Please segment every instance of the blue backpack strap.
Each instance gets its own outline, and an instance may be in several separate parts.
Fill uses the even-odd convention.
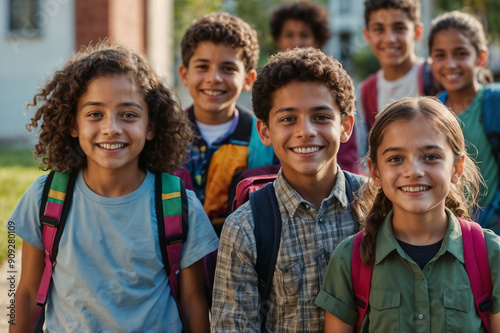
[[[171,293],[177,304],[179,304],[179,291],[178,276],[182,251],[182,243],[186,241],[188,226],[188,207],[185,187],[181,179],[169,174],[163,173],[155,175],[155,204],[157,220],[160,249],[164,266],[168,277]]]
[[[56,262],[59,244],[71,204],[77,172],[65,173],[51,171],[47,177],[42,194],[42,197],[39,214],[42,232],[42,239],[45,250],[44,269],[37,294],[36,301],[39,307],[36,314],[34,322],[36,332],[42,332],[43,327],[46,301],[52,279],[51,278]]]
[[[256,243],[256,254],[257,256],[255,268],[258,276],[258,286],[261,302],[262,326],[264,326],[266,316],[263,312],[263,302],[267,299],[272,282],[278,254],[280,243],[282,224],[281,215],[274,189],[273,183],[269,183],[260,189],[250,194],[250,204],[254,221],[254,232]]]
[[[497,163],[500,163],[500,109],[498,108],[500,104],[500,84],[496,83],[485,86],[485,91],[483,96],[482,107],[482,116],[483,124],[488,140],[492,147],[493,153],[496,159]]]

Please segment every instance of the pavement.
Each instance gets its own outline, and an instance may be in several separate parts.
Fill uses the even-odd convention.
[[[21,271],[21,256],[22,254],[20,249],[16,249],[13,266],[9,267],[9,262],[6,260],[0,267],[0,333],[7,332],[9,326],[8,321],[10,320],[11,310],[9,307],[11,304],[11,300],[13,300],[13,293],[17,286],[18,285]],[[12,310],[12,313],[15,317],[15,310]]]

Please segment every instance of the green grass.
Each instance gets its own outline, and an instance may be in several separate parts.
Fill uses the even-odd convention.
[[[7,256],[8,244],[8,230],[4,227],[10,216],[14,210],[18,202],[26,190],[33,182],[36,178],[45,173],[37,168],[37,163],[33,158],[31,150],[24,148],[10,148],[0,147],[0,264],[4,261]],[[21,247],[21,239],[16,236],[16,251]],[[16,261],[16,266],[21,264]]]

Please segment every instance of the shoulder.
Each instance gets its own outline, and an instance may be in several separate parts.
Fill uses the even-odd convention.
[[[363,93],[365,89],[375,88],[377,83],[378,71],[369,76],[364,80],[360,82],[359,87],[360,93]]]
[[[221,236],[221,245],[223,242],[238,243],[243,244],[243,243],[251,245],[255,243],[254,228],[254,222],[251,208],[249,200],[247,201],[227,217],[225,222],[223,228]]]
[[[343,171],[346,179],[346,181],[350,183],[353,191],[355,191],[359,189],[362,185],[366,183],[367,179],[365,176],[360,175],[352,173],[348,171]]]
[[[500,255],[500,237],[497,235],[492,231],[488,229],[483,229],[484,234],[487,248],[488,254],[489,257],[498,258]]]
[[[498,102],[500,99],[500,83],[493,83],[486,86],[485,86],[484,90],[483,101],[487,101],[491,99],[493,101]]]

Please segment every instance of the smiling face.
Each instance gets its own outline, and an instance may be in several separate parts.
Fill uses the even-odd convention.
[[[423,30],[422,24],[416,25],[410,20],[405,12],[399,9],[379,9],[371,14],[369,22],[366,28],[364,28],[364,36],[366,41],[370,46],[374,54],[378,60],[383,70],[390,69],[401,72],[402,76],[411,68],[416,59],[414,52],[414,43],[422,38]]]
[[[212,42],[207,41],[199,43],[192,57],[190,58],[188,67],[181,65],[179,69],[180,76],[184,85],[188,87],[194,104],[194,111],[196,119],[202,123],[212,125],[221,124],[229,121],[233,116],[237,100],[242,90],[246,91],[250,90],[256,77],[256,73],[254,69],[247,73],[239,51],[229,46],[222,44],[215,44]]]
[[[464,156],[457,160],[451,149],[445,136],[435,131],[431,123],[422,115],[417,115],[414,119],[398,120],[393,122],[384,129],[382,141],[376,152],[376,164],[369,160],[368,165],[375,185],[381,186],[384,193],[393,204],[394,218],[402,221],[417,216],[441,216],[445,208],[445,200],[452,184],[458,181],[463,171]]]
[[[273,92],[273,105],[270,111],[268,125],[259,119],[257,125],[262,142],[267,146],[272,144],[275,152],[281,163],[283,174],[289,183],[296,188],[296,184],[305,184],[311,180],[320,181],[332,181],[336,179],[337,165],[337,160],[336,156],[341,142],[347,141],[352,131],[353,117],[349,116],[343,121],[338,107],[327,86],[321,83],[307,82],[293,82]]]
[[[78,139],[81,147],[86,156],[88,171],[97,173],[107,170],[126,170],[132,175],[139,170],[139,155],[143,149],[146,140],[151,140],[154,135],[148,120],[148,107],[141,93],[129,79],[122,75],[113,75],[93,79],[89,84],[86,91],[78,100],[76,116],[76,123],[71,131],[71,135]]]
[[[314,36],[313,32],[311,28],[306,22],[299,20],[293,19],[289,19],[284,22],[281,32],[276,41],[281,50],[283,51],[297,47],[301,48],[306,47],[313,47],[318,48],[319,46]]]
[[[435,34],[430,54],[433,74],[437,81],[450,93],[474,95],[479,87],[477,79],[477,72],[480,66],[486,66],[487,52],[482,50],[478,56],[478,53],[468,38],[459,31],[453,28],[451,29],[443,30]]]

